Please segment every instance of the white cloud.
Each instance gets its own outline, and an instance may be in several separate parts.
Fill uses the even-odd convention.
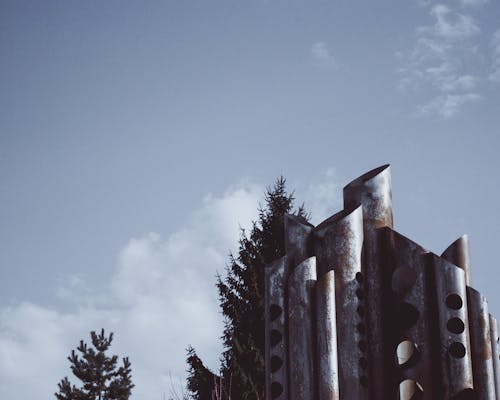
[[[464,104],[477,101],[481,99],[481,95],[474,93],[469,93],[465,94],[451,94],[438,96],[426,104],[418,107],[420,115],[428,116],[437,115],[446,118],[450,118],[456,114]]]
[[[236,249],[241,227],[250,227],[251,221],[257,217],[257,208],[264,191],[261,185],[246,185],[230,188],[221,196],[207,195],[199,209],[191,213],[183,227],[165,238],[154,232],[131,240],[119,251],[115,274],[102,293],[94,293],[86,286],[83,274],[62,279],[56,295],[63,303],[60,308],[50,308],[27,302],[0,309],[0,398],[16,400],[39,397],[50,398],[57,389],[57,384],[64,375],[71,377],[67,356],[78,344],[80,339],[89,340],[89,331],[102,328],[116,333],[111,353],[130,356],[135,386],[132,397],[136,399],[153,400],[169,394],[172,380],[177,387],[183,383],[186,366],[185,348],[191,343],[212,369],[217,368],[221,349],[222,319],[219,311],[215,281],[216,270],[223,272],[230,249]],[[332,169],[310,184],[296,184],[316,222],[323,219],[340,207],[340,192]],[[70,299],[73,306],[66,310]]]
[[[335,64],[335,60],[332,51],[329,47],[326,42],[317,42],[312,45],[311,50],[311,54],[314,60],[322,64],[328,64],[332,65]]]
[[[457,114],[464,104],[479,100],[481,96],[477,93],[481,79],[477,72],[480,68],[480,56],[477,35],[481,32],[479,27],[472,16],[460,13],[443,4],[435,4],[429,8],[429,15],[433,22],[427,25],[419,27],[416,31],[417,37],[415,44],[411,50],[405,53],[399,52],[398,60],[402,60],[403,66],[398,69],[400,77],[397,87],[404,92],[419,92],[432,99],[424,104],[417,106],[417,114],[422,116],[433,115],[449,118]]]
[[[183,228],[164,239],[154,232],[132,240],[120,251],[116,272],[105,293],[98,293],[102,300],[97,304],[85,298],[85,286],[81,276],[69,277],[57,292],[58,297],[66,303],[72,291],[77,291],[75,311],[63,311],[26,303],[0,310],[0,397],[15,400],[38,397],[50,398],[57,388],[57,382],[65,375],[71,376],[66,357],[82,338],[88,341],[88,332],[102,328],[115,332],[115,341],[112,347],[113,353],[131,356],[135,386],[133,398],[159,399],[164,392],[168,395],[172,375],[175,383],[185,375],[185,348],[190,344],[196,347],[200,354],[210,367],[216,368],[221,349],[219,337],[222,333],[222,322],[219,310],[215,285],[216,270],[223,272],[229,250],[237,245],[241,227],[248,227],[257,214],[258,203],[264,188],[254,185],[229,189],[223,196],[208,195],[203,202],[203,206],[192,214]]]
[[[435,23],[431,26],[424,26],[417,29],[418,33],[427,33],[444,39],[448,41],[454,41],[468,38],[479,33],[480,29],[471,16],[458,13],[452,10],[447,6],[443,4],[437,4],[431,8],[430,14],[435,18]]]
[[[492,67],[492,71],[489,76],[489,80],[496,82],[500,82],[500,30],[497,30],[493,36],[491,43],[493,59]]]

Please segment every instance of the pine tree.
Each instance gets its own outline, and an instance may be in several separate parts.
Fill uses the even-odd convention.
[[[66,376],[58,385],[60,391],[54,394],[58,400],[128,400],[131,394],[131,391],[134,386],[131,380],[131,365],[127,356],[122,359],[123,366],[117,367],[118,356],[114,355],[110,357],[104,353],[110,348],[113,337],[113,332],[107,338],[103,328],[98,336],[93,330],[91,336],[93,348],[89,346],[81,340],[77,349],[80,354],[77,354],[73,349],[68,359],[71,364],[71,369],[73,373],[82,383],[82,387],[78,388],[70,383],[69,379]]]
[[[273,188],[268,188],[265,195],[265,206],[260,208],[258,221],[254,222],[249,235],[243,230],[240,238],[238,256],[230,255],[229,263],[226,268],[226,278],[218,277],[217,287],[219,292],[219,300],[225,320],[223,342],[225,350],[222,356],[222,361],[220,386],[223,399],[242,400],[264,400],[264,349],[265,345],[264,328],[264,266],[284,255],[284,215],[291,212],[305,220],[309,219],[302,206],[294,211],[293,194],[289,194],[286,189],[285,180],[282,176],[276,182]],[[211,374],[212,381],[217,377],[205,367],[191,347],[188,356],[189,371],[188,386],[195,400],[212,400],[210,393],[203,388],[211,380],[207,377]]]

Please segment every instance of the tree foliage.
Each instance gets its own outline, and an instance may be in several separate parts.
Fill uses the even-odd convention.
[[[264,328],[264,269],[266,265],[284,255],[284,215],[291,212],[305,220],[309,219],[302,206],[295,210],[293,194],[287,192],[285,179],[280,177],[272,188],[267,189],[265,195],[265,206],[260,208],[258,221],[255,221],[249,233],[242,231],[237,256],[231,254],[224,278],[219,276],[217,284],[220,304],[225,321],[225,327],[222,339],[225,351],[222,356],[220,393],[223,399],[260,400],[264,399],[264,349],[265,345]],[[191,347],[188,351],[189,376],[188,381],[188,388],[195,400],[212,400],[213,386],[216,376],[204,366],[204,365]]]
[[[79,389],[66,377],[58,384],[59,392],[54,394],[58,400],[128,400],[131,394],[131,391],[134,386],[131,379],[131,365],[128,357],[122,358],[122,366],[117,367],[118,359],[117,355],[109,356],[106,353],[110,346],[113,338],[113,332],[106,336],[103,328],[100,333],[91,332],[92,347],[87,345],[82,339],[77,349],[78,353],[73,349],[68,359],[71,364],[71,368],[73,375],[81,381],[82,385]]]

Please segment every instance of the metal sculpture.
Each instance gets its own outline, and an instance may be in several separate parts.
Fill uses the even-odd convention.
[[[266,400],[408,400],[412,399],[435,400],[500,399],[500,368],[497,321],[489,314],[486,299],[471,286],[468,238],[463,236],[450,245],[440,257],[432,253],[393,230],[390,166],[384,165],[359,177],[344,188],[344,209],[316,227],[292,215],[285,216],[285,256],[266,267],[265,317],[266,325]]]

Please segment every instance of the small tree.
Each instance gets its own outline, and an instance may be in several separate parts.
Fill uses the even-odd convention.
[[[113,337],[113,332],[107,338],[103,328],[98,336],[93,330],[91,336],[93,348],[88,346],[82,339],[77,349],[80,354],[77,354],[73,349],[68,359],[71,364],[71,369],[73,373],[82,383],[82,387],[78,388],[70,383],[69,379],[66,376],[58,385],[60,391],[54,394],[58,400],[128,400],[134,386],[131,380],[131,365],[127,357],[122,359],[123,365],[119,367],[117,365],[118,357],[114,355],[110,357],[104,353],[110,348]]]
[[[187,386],[194,400],[211,400],[216,392],[217,399],[264,400],[264,352],[265,344],[264,301],[264,269],[267,264],[284,255],[285,251],[284,220],[285,214],[292,213],[306,222],[309,217],[303,207],[294,208],[294,195],[286,190],[285,178],[281,177],[275,183],[273,187],[266,190],[264,207],[259,208],[259,216],[249,232],[242,231],[237,255],[230,255],[225,277],[218,277],[217,285],[220,304],[225,321],[225,327],[222,339],[224,347],[220,376],[216,375],[206,368],[194,349],[189,346],[187,362],[189,366]]]

